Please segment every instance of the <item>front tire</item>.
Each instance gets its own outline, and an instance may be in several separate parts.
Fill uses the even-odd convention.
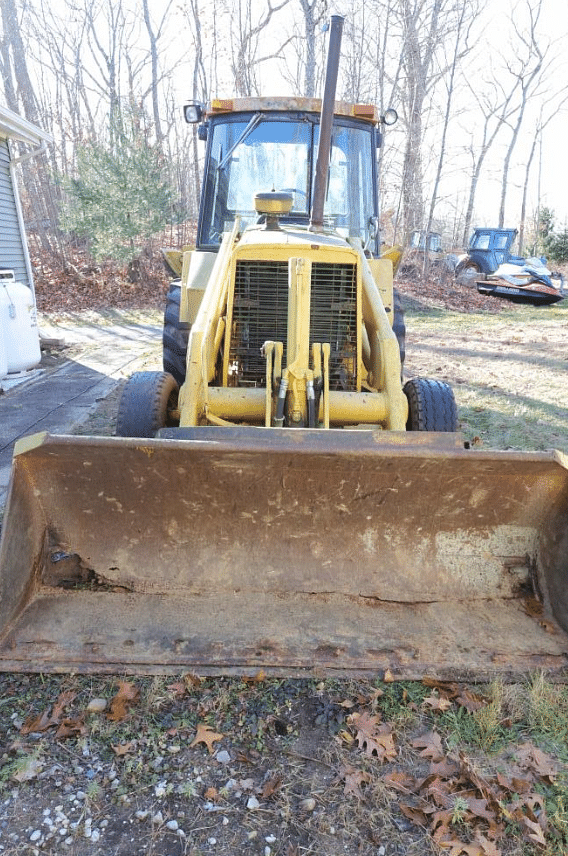
[[[408,419],[406,427],[407,431],[455,432],[457,428],[457,407],[452,389],[448,384],[427,378],[415,378],[408,381],[404,386],[403,390],[408,400]]]
[[[469,287],[473,287],[475,281],[479,279],[485,279],[485,275],[477,263],[469,259],[464,259],[455,267],[455,278],[458,283]]]
[[[174,427],[177,423],[172,414],[177,408],[179,386],[172,375],[164,372],[138,372],[133,374],[125,384],[120,400],[117,415],[116,436],[154,438],[158,431],[165,427]]]
[[[401,364],[401,368],[403,367],[405,358],[405,335],[406,331],[405,327],[404,310],[399,290],[395,288],[393,291],[393,321],[392,328],[398,341]]]
[[[184,384],[186,373],[186,358],[191,324],[179,321],[181,296],[181,280],[175,280],[170,283],[165,306],[163,333],[163,371],[172,375],[180,386]]]

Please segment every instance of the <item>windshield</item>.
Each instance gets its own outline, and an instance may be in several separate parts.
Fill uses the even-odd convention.
[[[203,246],[219,246],[223,233],[231,229],[238,214],[244,227],[258,220],[253,198],[257,192],[270,190],[285,191],[293,194],[293,206],[289,216],[281,218],[283,222],[309,223],[313,175],[317,153],[319,125],[305,118],[283,120],[264,115],[240,114],[237,120],[227,117],[213,123],[209,133],[210,138],[202,206],[199,243]],[[373,196],[374,178],[373,139],[370,127],[357,127],[338,124],[337,119],[333,131],[329,174],[324,211],[325,225],[348,235],[357,235],[366,241],[374,227],[371,221],[376,215],[376,204]]]

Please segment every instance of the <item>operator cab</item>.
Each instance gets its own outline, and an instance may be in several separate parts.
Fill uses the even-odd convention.
[[[254,201],[256,192],[275,191],[290,193],[293,198],[291,211],[280,218],[281,226],[292,225],[307,228],[310,220],[320,122],[320,102],[314,99],[236,99],[230,102],[213,102],[200,129],[200,136],[208,138],[197,238],[197,248],[216,251],[224,233],[232,228],[235,218],[239,215],[243,228],[257,223],[259,218]],[[372,256],[379,254],[376,148],[380,145],[379,118],[373,106],[337,104],[333,125],[330,160],[324,208],[324,228],[346,236],[359,236]],[[190,111],[191,121],[198,120],[199,111]]]

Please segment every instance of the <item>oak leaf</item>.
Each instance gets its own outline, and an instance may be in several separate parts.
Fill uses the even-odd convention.
[[[202,722],[198,723],[196,736],[190,745],[190,749],[203,742],[207,747],[210,754],[213,754],[214,750],[213,744],[223,738],[224,734],[216,732],[207,724]]]
[[[48,708],[39,715],[30,717],[25,721],[20,730],[21,734],[26,734],[45,731],[52,727],[60,725],[62,716],[69,705],[74,700],[76,693],[72,691],[66,691],[61,693],[51,709]]]
[[[428,707],[435,712],[446,712],[452,705],[452,701],[448,698],[444,696],[439,696],[432,694],[431,696],[424,698],[422,704]]]
[[[344,795],[352,794],[359,798],[363,797],[361,786],[370,782],[372,778],[368,772],[358,769],[350,765],[343,765],[340,770],[340,777],[344,782]]]
[[[468,712],[472,713],[484,707],[488,706],[488,700],[482,696],[469,690],[470,689],[463,688],[455,698],[455,701],[461,706],[465,708]]]
[[[123,681],[119,683],[119,687],[117,692],[110,702],[110,711],[106,715],[109,720],[114,721],[121,721],[125,719],[128,714],[131,705],[135,703],[139,698],[140,692],[136,685],[130,682]]]
[[[435,731],[431,731],[414,740],[412,744],[414,748],[421,749],[420,756],[425,758],[429,758],[434,762],[440,762],[444,760],[445,756],[443,749],[440,735]]]
[[[83,714],[75,719],[67,718],[60,723],[56,731],[55,736],[56,739],[62,739],[70,737],[82,736],[87,733],[87,729],[84,723]]]
[[[519,747],[515,754],[519,763],[523,768],[531,770],[535,772],[543,779],[548,780],[551,784],[557,771],[557,764],[551,756],[536,747],[531,742],[526,742]]]
[[[261,796],[265,800],[272,796],[280,789],[283,780],[281,775],[277,774],[273,776],[264,783]]]
[[[502,850],[497,847],[494,842],[490,840],[485,837],[479,832],[476,836],[476,840],[480,845],[482,849],[483,856],[502,856]]]
[[[405,772],[398,772],[394,771],[385,775],[382,780],[387,786],[407,795],[415,792],[417,783],[416,778]]]
[[[424,828],[429,826],[430,820],[430,815],[433,810],[429,810],[426,803],[419,806],[410,805],[403,803],[399,803],[399,808],[403,815],[416,825]]]
[[[480,844],[476,843],[467,844],[455,838],[449,839],[441,840],[437,842],[440,847],[448,850],[450,856],[484,856],[484,854]]]
[[[351,714],[348,718],[349,723],[353,725],[356,731],[355,739],[358,745],[368,757],[376,757],[380,762],[396,758],[397,752],[394,743],[394,739],[391,726],[387,724],[381,724],[377,715],[371,715],[366,712]]]
[[[545,846],[547,842],[545,836],[544,831],[539,823],[531,821],[529,818],[525,817],[522,822],[528,831],[528,838],[532,841],[541,846]]]

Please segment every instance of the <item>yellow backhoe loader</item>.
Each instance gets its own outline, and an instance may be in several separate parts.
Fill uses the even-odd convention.
[[[33,435],[17,445],[0,550],[0,667],[6,670],[210,674],[353,674],[476,679],[516,676],[538,667],[562,678],[568,661],[568,472],[561,454],[490,452],[466,449],[458,432],[455,400],[448,385],[421,377],[403,381],[404,321],[393,287],[393,270],[401,256],[395,248],[381,255],[375,153],[393,112],[334,101],[342,19],[332,18],[324,99],[245,99],[186,105],[186,120],[196,122],[207,145],[196,249],[177,258],[182,277],[171,284],[164,321],[164,371],[137,373],[126,383],[118,411],[116,438]]]

